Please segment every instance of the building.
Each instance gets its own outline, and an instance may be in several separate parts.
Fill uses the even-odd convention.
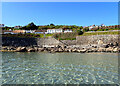
[[[69,29],[65,29],[64,32],[65,33],[69,32],[73,32],[73,31]]]
[[[33,33],[38,34],[47,34],[47,30],[37,30]]]
[[[14,30],[13,33],[16,34],[20,34],[18,33],[25,34],[25,30]]]
[[[35,33],[35,30],[25,30],[25,33]]]
[[[12,30],[4,30],[3,29],[2,34],[14,34]]]
[[[102,27],[107,27],[103,24],[101,24]]]
[[[89,25],[89,30],[92,30],[90,29],[97,27],[94,25],[90,26]]]
[[[18,29],[22,28],[22,26],[14,26],[14,29]]]
[[[0,24],[0,27],[5,27],[4,24]]]
[[[61,29],[47,29],[47,33],[49,34],[56,33],[62,33],[64,31]]]

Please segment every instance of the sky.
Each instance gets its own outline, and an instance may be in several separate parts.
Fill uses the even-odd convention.
[[[37,25],[47,25],[52,23],[56,25],[72,25],[85,26],[94,25],[92,24],[98,25],[102,24],[109,25],[117,25],[118,23],[118,3],[116,2],[2,2],[2,23],[6,25],[7,26],[12,26],[19,25],[24,26],[31,22],[33,22]]]

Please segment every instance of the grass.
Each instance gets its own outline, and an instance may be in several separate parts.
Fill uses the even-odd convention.
[[[67,38],[63,39],[61,38],[58,40],[76,40],[76,38]]]
[[[97,35],[118,35],[120,32],[116,31],[112,32],[97,32],[85,33],[81,35],[78,36],[84,36]]]

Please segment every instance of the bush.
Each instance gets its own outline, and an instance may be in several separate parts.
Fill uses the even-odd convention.
[[[77,31],[78,35],[82,35],[84,33],[80,30]]]
[[[62,40],[66,40],[70,39],[71,40],[75,39],[78,34],[77,32],[72,32],[70,33],[58,33],[53,35],[54,38]]]

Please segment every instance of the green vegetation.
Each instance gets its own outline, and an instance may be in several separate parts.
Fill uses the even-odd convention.
[[[108,35],[106,34],[114,35],[118,35],[120,32],[116,31],[112,31],[114,32],[111,31],[109,32],[89,32],[91,33],[86,32],[82,35],[78,35],[80,36],[84,36],[97,35]]]
[[[53,37],[59,40],[75,40],[77,35],[78,35],[78,32],[72,32],[70,33],[58,33],[53,35]]]

